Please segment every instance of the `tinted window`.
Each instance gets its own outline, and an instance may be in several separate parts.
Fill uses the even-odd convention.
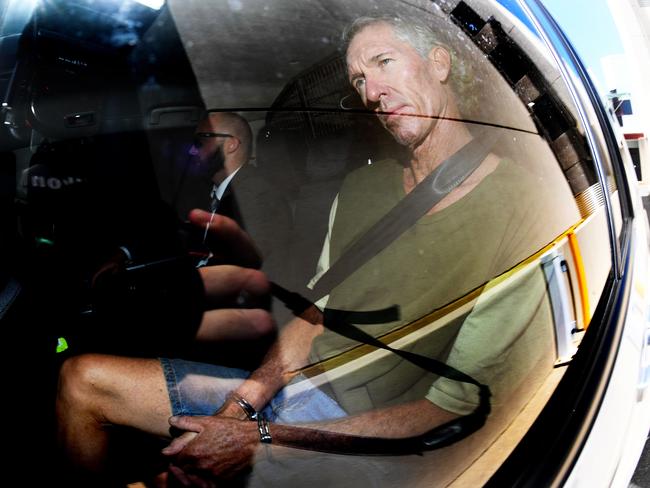
[[[274,338],[197,345],[192,340],[203,317],[224,307],[205,294],[196,266],[222,265],[223,243],[209,241],[208,233],[186,222],[193,208],[229,216],[248,232],[263,259],[262,270],[285,294],[276,290],[271,309],[281,337],[299,312],[294,299],[316,302],[322,312],[313,341],[279,344],[302,351],[275,406],[316,392],[328,409],[291,404],[302,415],[270,417],[275,423],[309,423],[311,428],[370,437],[405,438],[429,432],[443,422],[488,415],[482,428],[460,430],[451,446],[417,455],[382,456],[333,454],[315,441],[310,450],[273,446],[259,450],[247,484],[374,483],[480,484],[496,469],[543,406],[580,344],[611,267],[602,190],[581,120],[556,66],[525,19],[518,19],[495,2],[267,2],[168,1],[159,11],[134,2],[57,1],[41,3],[25,26],[6,83],[2,163],[8,218],[3,224],[22,258],[9,266],[4,283],[17,283],[45,306],[39,311],[18,309],[17,316],[47,318],[53,325],[46,332],[52,365],[88,351],[148,357],[169,356],[254,370],[273,349]],[[105,282],[97,279],[117,255],[128,260],[129,271]],[[406,355],[368,345],[374,338]],[[203,374],[191,370],[182,383]],[[340,36],[356,20],[344,43]]]

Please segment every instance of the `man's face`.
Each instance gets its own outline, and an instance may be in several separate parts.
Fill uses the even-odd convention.
[[[417,146],[430,134],[437,122],[436,117],[443,116],[447,103],[448,93],[442,83],[448,76],[448,65],[445,72],[434,59],[433,51],[426,60],[408,43],[397,38],[390,25],[383,23],[368,25],[355,35],[348,47],[347,54],[348,75],[350,82],[360,95],[365,106],[377,112],[381,122],[400,144],[411,147]]]
[[[194,175],[210,178],[217,172],[223,169],[225,160],[223,148],[225,137],[213,137],[207,136],[204,134],[225,133],[225,131],[220,131],[217,122],[207,119],[200,122],[195,131],[194,141],[189,151],[190,157],[190,170]]]

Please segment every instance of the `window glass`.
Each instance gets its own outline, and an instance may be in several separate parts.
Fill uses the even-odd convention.
[[[3,183],[11,216],[4,224],[22,255],[1,278],[18,284],[45,307],[17,309],[27,320],[48,319],[53,368],[61,367],[56,421],[62,436],[59,448],[72,464],[69,477],[92,477],[105,460],[80,454],[91,438],[75,438],[79,410],[101,404],[107,422],[168,438],[167,417],[218,414],[213,438],[201,434],[155,467],[175,465],[168,476],[243,476],[248,485],[319,484],[480,484],[504,459],[536,416],[570,362],[589,323],[611,267],[604,200],[580,118],[559,73],[530,23],[491,1],[294,2],[169,0],[162,6],[127,1],[53,0],[39,3],[24,30],[7,73],[2,140]],[[82,386],[108,378],[105,389],[122,399],[110,405],[77,394]],[[109,463],[143,480],[154,474],[132,456],[118,456]],[[233,221],[246,231],[250,241],[214,230]],[[208,471],[188,451],[200,444],[212,467]],[[224,473],[217,465],[227,456],[238,459]],[[135,383],[147,399],[134,407]],[[250,417],[259,410],[258,423],[222,419]],[[259,267],[266,278],[235,267]],[[199,430],[195,424],[178,424],[176,431]],[[274,440],[263,449],[257,445],[268,434]],[[136,446],[129,434],[116,442]],[[84,353],[112,354],[110,361]],[[153,458],[161,449],[145,443]],[[101,370],[100,380],[82,373]],[[133,364],[127,357],[150,358]]]

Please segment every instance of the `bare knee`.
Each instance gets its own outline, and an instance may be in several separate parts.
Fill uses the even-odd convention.
[[[145,359],[93,354],[89,354],[72,358],[66,361],[61,368],[57,401],[57,411],[60,419],[65,420],[76,415],[90,416],[98,423],[130,426],[147,431],[161,431],[160,423],[167,425],[167,419],[171,413],[165,378],[159,361],[155,359]]]
[[[82,409],[87,410],[93,410],[99,415],[106,399],[113,396],[111,365],[110,357],[94,354],[87,354],[67,359],[63,364],[60,371],[57,399],[57,405],[61,414],[65,415],[67,411]]]

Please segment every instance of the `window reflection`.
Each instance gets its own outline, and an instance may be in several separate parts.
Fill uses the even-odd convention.
[[[209,478],[243,471],[246,484],[315,483],[448,484],[462,475],[510,427],[533,419],[571,357],[558,358],[557,335],[563,331],[575,347],[599,297],[611,263],[600,261],[605,224],[592,159],[571,106],[549,81],[552,67],[543,64],[526,35],[503,28],[490,2],[374,3],[383,16],[361,4],[226,2],[219,4],[190,0],[140,12],[147,22],[129,22],[93,7],[71,9],[81,37],[102,46],[97,52],[66,37],[61,45],[78,47],[87,66],[54,59],[47,72],[26,62],[34,71],[8,101],[30,122],[17,125],[25,147],[15,152],[21,204],[21,237],[51,277],[42,283],[35,269],[25,282],[55,312],[35,312],[38,318],[55,317],[56,334],[70,344],[62,354],[57,420],[70,474],[86,481],[105,468],[103,452],[86,449],[89,441],[108,446],[103,423],[129,427],[168,438],[168,416],[193,416],[174,425],[176,432],[214,429],[185,448],[177,440],[161,464]],[[43,8],[35,21],[56,33],[70,16]],[[228,234],[224,216],[238,223],[251,238]],[[229,455],[239,459],[228,474],[214,467]],[[412,453],[449,440],[450,446],[418,456]],[[29,60],[40,51],[25,43],[18,54]],[[337,46],[342,30],[356,19],[344,47]],[[117,459],[114,464],[138,470],[133,459]],[[261,449],[257,428],[274,440]],[[551,254],[558,264],[551,275],[544,266]],[[65,82],[70,85],[58,94],[48,90]],[[111,60],[95,71],[94,59]],[[379,348],[375,340],[406,354]]]

